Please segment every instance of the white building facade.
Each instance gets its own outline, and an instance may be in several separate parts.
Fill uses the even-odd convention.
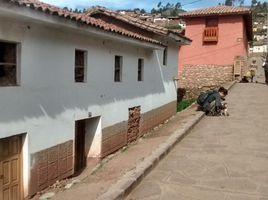
[[[261,45],[259,45],[253,46],[251,49],[250,47],[250,52],[253,53],[267,53],[267,45],[265,44]]]
[[[19,6],[9,2],[0,0],[0,50],[2,54],[0,70],[0,107],[1,111],[0,122],[0,163],[4,180],[10,180],[8,169],[16,169],[17,173],[12,185],[0,180],[0,188],[7,188],[0,191],[1,198],[20,199],[29,196],[52,184],[59,179],[65,178],[82,169],[86,166],[87,158],[94,157],[101,158],[117,150],[128,143],[136,139],[150,129],[175,114],[177,93],[176,83],[172,78],[177,75],[178,61],[178,46],[189,43],[189,39],[178,36],[161,36],[163,44],[140,40],[132,37],[128,37],[78,22],[32,9],[27,5]]]

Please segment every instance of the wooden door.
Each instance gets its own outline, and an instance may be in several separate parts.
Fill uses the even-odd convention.
[[[86,163],[85,146],[85,135],[86,125],[85,120],[78,120],[80,121],[76,121],[75,139],[75,172],[79,172],[80,171],[86,167]]]
[[[7,138],[3,139],[0,139],[0,200],[21,200],[22,198],[22,193],[21,195],[22,187],[22,181],[21,174],[22,176],[21,154],[21,146],[22,148],[21,140],[21,136],[16,136]]]

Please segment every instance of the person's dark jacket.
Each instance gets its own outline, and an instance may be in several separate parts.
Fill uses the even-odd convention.
[[[208,96],[203,105],[203,108],[208,109],[210,109],[210,105],[214,100],[215,102],[216,109],[223,109],[222,103],[222,99],[218,91],[214,91],[213,93]]]

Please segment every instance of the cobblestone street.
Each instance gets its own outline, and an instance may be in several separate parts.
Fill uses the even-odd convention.
[[[264,84],[248,83],[243,84],[236,84],[231,91],[227,99],[230,117],[206,117],[179,143],[174,148],[142,182],[127,198],[129,200],[154,200],[158,199],[165,200],[249,200],[268,200],[268,104],[268,86]]]

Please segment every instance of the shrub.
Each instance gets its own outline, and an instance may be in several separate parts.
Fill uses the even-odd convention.
[[[185,109],[191,105],[196,101],[195,99],[192,99],[188,100],[183,100],[178,102],[177,105],[177,112],[179,112]]]

